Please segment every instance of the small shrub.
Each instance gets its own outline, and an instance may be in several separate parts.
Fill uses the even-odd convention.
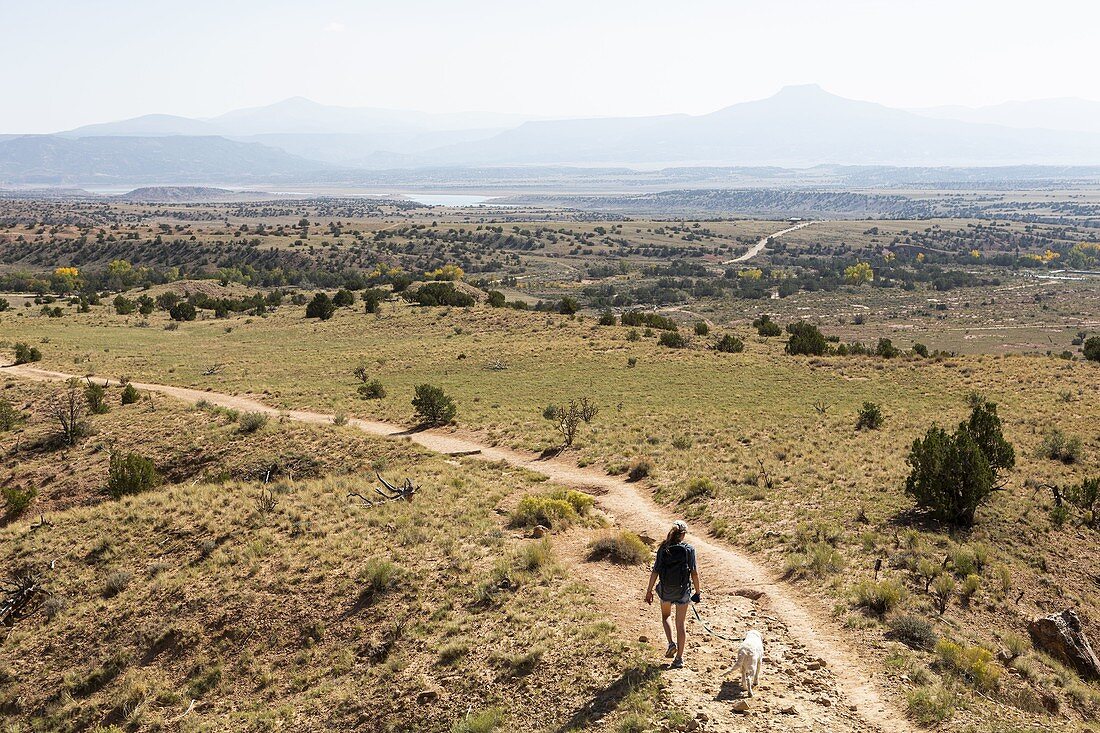
[[[796,553],[789,556],[785,564],[785,575],[792,577],[803,577],[812,575],[819,578],[843,570],[845,563],[843,557],[835,547],[825,542],[815,542],[807,546],[804,552]]]
[[[269,414],[261,412],[247,412],[240,415],[238,422],[238,431],[243,434],[251,434],[260,430],[266,426],[269,420]]]
[[[617,324],[617,320],[614,314],[608,311],[601,314],[598,320],[598,326],[614,326]]]
[[[742,340],[730,334],[724,334],[717,342],[714,347],[716,351],[723,353],[741,353],[744,349],[744,344]]]
[[[653,473],[653,466],[650,460],[645,458],[639,458],[632,462],[627,473],[629,480],[633,482],[639,481],[648,477]]]
[[[922,343],[917,342],[913,344],[912,351],[914,354],[923,358],[927,358],[929,356],[929,352],[927,346]]]
[[[452,727],[452,733],[492,733],[500,728],[504,722],[504,712],[499,708],[490,708],[485,710],[470,714]]]
[[[992,653],[981,647],[955,643],[943,638],[934,647],[941,666],[947,670],[960,674],[969,682],[980,689],[989,690],[996,688],[999,681],[1000,671],[994,662]]]
[[[120,570],[109,573],[105,581],[103,595],[108,598],[114,597],[124,591],[129,585],[132,579],[132,573]]]
[[[571,489],[564,489],[550,493],[550,498],[558,500],[563,500],[570,504],[579,516],[587,516],[591,510],[595,505],[595,501],[592,496],[583,492]]]
[[[380,399],[386,397],[386,392],[383,385],[380,380],[375,379],[364,382],[357,387],[357,392],[361,399]]]
[[[856,429],[861,430],[868,429],[872,430],[877,429],[882,425],[884,419],[880,406],[873,402],[865,401],[862,406],[859,412],[856,424]]]
[[[976,574],[968,574],[964,580],[960,592],[965,602],[969,603],[972,598],[980,589],[982,584],[982,580],[980,576]]]
[[[365,562],[358,579],[361,588],[358,599],[359,604],[364,606],[373,604],[378,599],[394,587],[400,574],[398,566],[388,560],[376,557],[371,557]]]
[[[660,345],[670,348],[683,348],[687,346],[688,342],[686,337],[678,331],[663,331],[660,335],[658,342]]]
[[[348,307],[354,305],[356,297],[354,293],[346,289],[339,289],[332,299],[332,304],[335,308]]]
[[[640,341],[642,337],[639,332],[635,329],[630,329],[626,335],[626,340],[630,342],[636,342]]]
[[[129,453],[124,456],[120,453],[112,453],[110,460],[107,487],[107,491],[111,497],[117,499],[127,495],[137,494],[152,488],[158,483],[159,478],[152,460],[135,453]]]
[[[550,528],[565,528],[578,519],[579,515],[573,505],[564,499],[538,495],[527,495],[521,499],[511,516],[511,525],[517,527],[532,527],[541,525]]]
[[[706,499],[713,498],[716,493],[713,482],[707,478],[695,478],[688,482],[682,501],[691,502],[700,499]]]
[[[563,296],[559,302],[557,310],[561,315],[574,315],[579,311],[580,307],[578,302],[575,298],[568,296]]]
[[[124,387],[121,394],[121,405],[127,405],[135,403],[139,400],[140,395],[137,389],[131,384],[127,383]]]
[[[890,339],[884,338],[880,338],[877,344],[875,352],[877,356],[888,359],[898,357],[902,351],[893,345]]]
[[[904,588],[896,581],[889,579],[885,579],[880,581],[864,580],[855,587],[856,605],[867,609],[879,616],[883,616],[899,604],[904,597]]]
[[[689,450],[693,445],[693,439],[689,436],[680,435],[673,438],[671,445],[678,450]]]
[[[121,315],[129,315],[135,312],[137,307],[134,301],[128,299],[124,296],[120,294],[114,298],[113,304],[116,314]]]
[[[907,713],[914,721],[923,726],[930,727],[943,722],[951,718],[955,711],[957,703],[955,693],[941,686],[936,687],[919,687],[909,692],[907,696]]]
[[[12,429],[22,422],[24,418],[23,414],[16,409],[7,398],[0,397],[0,432],[4,432]]]
[[[649,547],[643,542],[637,534],[629,531],[621,531],[616,534],[609,534],[599,538],[590,543],[588,547],[588,559],[594,561],[607,559],[614,563],[626,565],[642,565],[648,563],[651,555]]]
[[[701,336],[706,336],[710,333],[710,328],[708,324],[703,321],[699,321],[694,324],[694,331],[696,335]]]
[[[88,410],[93,414],[106,414],[110,409],[106,403],[106,390],[104,386],[89,380],[84,387],[84,396],[88,406]]]
[[[41,351],[37,347],[33,347],[23,342],[19,342],[14,345],[15,364],[18,365],[40,361],[42,357]]]
[[[1078,436],[1068,436],[1057,428],[1052,428],[1045,435],[1042,443],[1038,450],[1039,457],[1060,461],[1066,464],[1074,464],[1080,460],[1082,451],[1082,439]]]
[[[1080,484],[1068,487],[1065,491],[1066,500],[1081,510],[1085,513],[1085,523],[1092,527],[1100,526],[1100,518],[1096,515],[1100,514],[1100,507],[1097,506],[1100,501],[1100,476],[1083,479]]]
[[[935,577],[931,584],[931,593],[936,602],[937,611],[941,616],[945,613],[947,605],[955,590],[956,586],[956,582],[954,577],[946,573],[943,573]]]
[[[911,615],[899,615],[891,618],[889,624],[891,636],[896,639],[915,649],[930,650],[936,645],[938,638],[930,622],[923,618]]]
[[[0,491],[0,495],[4,499],[5,515],[7,519],[15,519],[22,515],[27,509],[37,494],[37,490],[33,487],[24,489],[14,486],[5,486]]]
[[[332,421],[334,425],[339,427],[347,425],[348,420],[347,413],[339,412],[333,415]]]
[[[444,393],[441,388],[426,384],[422,384],[415,387],[415,398],[411,401],[417,416],[426,426],[439,426],[449,424],[454,420],[457,410],[453,399]]]

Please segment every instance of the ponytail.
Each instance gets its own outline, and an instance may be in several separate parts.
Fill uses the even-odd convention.
[[[669,531],[665,539],[660,546],[662,548],[678,544],[682,542],[686,536],[687,530],[686,526],[681,522],[676,522]]]

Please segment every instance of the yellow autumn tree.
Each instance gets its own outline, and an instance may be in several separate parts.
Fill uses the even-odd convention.
[[[846,268],[843,274],[847,283],[854,285],[859,285],[872,281],[874,277],[873,271],[869,263],[865,262],[859,262]]]

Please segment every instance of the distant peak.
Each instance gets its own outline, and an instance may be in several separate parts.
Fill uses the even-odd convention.
[[[781,97],[795,97],[834,96],[815,83],[785,86],[774,96]]]

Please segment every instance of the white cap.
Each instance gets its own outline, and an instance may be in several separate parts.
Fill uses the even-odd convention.
[[[686,533],[688,530],[687,524],[683,520],[678,520],[673,523],[673,528],[682,531]]]

